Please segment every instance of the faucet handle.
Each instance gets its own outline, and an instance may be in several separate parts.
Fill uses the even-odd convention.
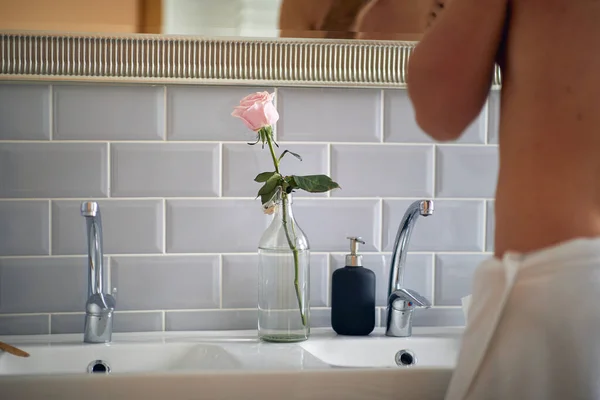
[[[431,307],[431,302],[423,296],[417,292],[413,290],[405,288],[401,288],[391,293],[387,303],[395,310],[401,311],[414,308],[416,307],[429,308]]]

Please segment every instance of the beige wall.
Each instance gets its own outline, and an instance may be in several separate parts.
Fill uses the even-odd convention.
[[[0,0],[0,30],[38,30],[53,31],[113,33],[134,33],[139,31],[139,17],[138,0]]]

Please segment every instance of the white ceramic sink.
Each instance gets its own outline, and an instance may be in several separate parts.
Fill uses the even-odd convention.
[[[252,397],[266,400],[288,398],[303,399],[388,400],[401,398],[405,400],[423,400],[443,398],[455,364],[462,328],[415,328],[411,338],[386,338],[381,327],[367,337],[345,337],[336,335],[331,329],[314,329],[308,342],[293,344],[260,343],[254,331],[115,333],[111,344],[83,344],[81,334],[0,337],[1,341],[14,345],[30,353],[30,358],[19,358],[0,351],[0,398],[38,400],[54,398],[64,400],[97,400],[166,399],[173,400],[203,397],[219,400],[244,400]],[[111,370],[109,375],[88,375],[88,365],[95,360],[104,360]],[[397,351],[410,350],[417,361],[411,367],[398,366],[395,360]]]
[[[88,373],[88,365],[97,360],[104,362],[110,369],[110,373],[129,373],[159,371],[225,370],[238,368],[240,364],[235,358],[218,345],[186,343],[152,343],[144,344],[116,343],[109,345],[98,344],[90,345],[64,344],[47,346],[27,345],[20,347],[31,354],[29,358],[16,357],[6,354],[0,355],[0,375],[73,374],[81,374]]]
[[[336,337],[310,340],[301,344],[304,349],[322,361],[332,366],[341,367],[368,368],[402,368],[406,367],[417,368],[454,368],[460,345],[460,335],[455,333],[421,335],[404,338],[385,337],[381,334],[368,337]],[[401,354],[406,354],[401,360],[397,360]]]

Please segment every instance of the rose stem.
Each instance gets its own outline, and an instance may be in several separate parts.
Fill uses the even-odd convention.
[[[302,304],[299,287],[299,252],[294,242],[290,236],[287,224],[287,194],[281,188],[282,202],[282,221],[287,241],[289,246],[292,251],[294,260],[294,285],[299,308],[301,320],[304,327],[307,323],[306,318],[302,310]],[[275,154],[272,142],[271,130],[266,128],[262,128],[266,130],[266,137],[268,145],[273,161],[276,173],[280,174],[279,167],[279,162]]]

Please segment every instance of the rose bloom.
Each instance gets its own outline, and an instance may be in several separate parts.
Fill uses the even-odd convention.
[[[256,132],[265,127],[274,125],[280,117],[273,103],[274,93],[270,94],[267,92],[258,92],[247,96],[240,101],[240,105],[235,108],[231,116],[233,116],[241,119],[248,128]]]

